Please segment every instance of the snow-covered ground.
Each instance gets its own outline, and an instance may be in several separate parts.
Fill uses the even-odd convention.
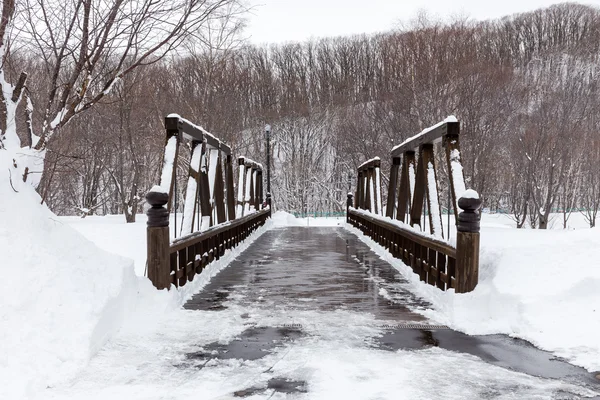
[[[0,173],[0,187],[15,189],[3,190],[0,205],[0,282],[0,399],[11,399],[47,398],[42,392],[47,388],[67,382],[84,369],[95,354],[118,334],[131,329],[142,331],[181,306],[186,300],[232,260],[270,226],[265,226],[249,239],[206,269],[203,274],[180,290],[157,291],[143,275],[145,267],[145,217],[135,224],[125,224],[122,216],[83,219],[56,216],[40,203],[40,198],[34,190],[17,179],[10,182]]]
[[[474,371],[471,377],[484,380],[494,375],[507,391],[514,382],[532,390],[525,397],[535,398],[559,383],[539,380],[490,366],[470,356],[457,356],[436,348],[417,355],[410,352],[381,353],[361,347],[363,330],[347,333],[345,342],[322,344],[305,340],[287,354],[278,352],[249,364],[234,361],[206,371],[180,370],[165,377],[159,365],[172,362],[182,349],[201,344],[188,336],[204,337],[203,341],[225,340],[237,333],[235,308],[225,321],[208,320],[205,315],[179,309],[182,303],[244,249],[244,245],[227,255],[182,291],[157,292],[143,276],[145,267],[145,218],[139,215],[137,224],[125,224],[123,216],[93,217],[57,217],[39,205],[39,198],[31,189],[14,183],[19,193],[6,193],[0,205],[0,270],[5,278],[0,282],[0,399],[51,398],[46,388],[63,387],[61,393],[53,392],[57,398],[173,398],[168,388],[179,387],[181,396],[224,393],[240,380],[261,382],[261,368],[274,366],[281,371],[302,371],[303,364],[314,376],[314,398],[335,398],[346,392],[346,398],[359,398],[374,387],[366,384],[366,373],[382,387],[381,398],[392,392],[410,393],[404,398],[431,398],[411,375],[416,371],[439,381],[443,368]],[[516,230],[507,216],[483,215],[480,285],[473,293],[462,295],[441,292],[417,281],[413,272],[373,244],[373,248],[410,278],[412,291],[432,302],[434,308],[425,312],[427,317],[469,333],[505,333],[526,339],[592,371],[600,369],[600,341],[596,338],[600,328],[600,267],[598,263],[600,236],[597,229],[588,229],[575,213],[569,223],[575,230],[552,229],[548,231]],[[272,226],[344,225],[343,219],[296,219],[284,213],[276,213]],[[470,389],[457,373],[440,380],[454,382],[459,389],[449,397],[461,398]],[[289,319],[322,318],[333,328],[325,334],[334,336],[336,316],[290,315]],[[260,324],[269,316],[257,311],[254,322]],[[101,382],[109,380],[119,384],[103,391]],[[146,363],[148,353],[158,362],[158,369]],[[338,315],[341,327],[347,319],[358,316]],[[79,382],[70,393],[66,382]],[[357,327],[369,327],[368,320]],[[321,357],[305,357],[314,353]]]

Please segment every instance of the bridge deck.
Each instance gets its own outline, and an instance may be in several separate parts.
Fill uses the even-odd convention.
[[[600,391],[594,378],[584,370],[560,361],[524,342],[501,336],[473,337],[441,327],[424,327],[430,322],[410,310],[428,306],[407,291],[408,283],[389,265],[380,259],[355,236],[342,228],[285,228],[266,231],[235,261],[213,278],[208,286],[187,303],[186,310],[171,310],[157,321],[154,315],[142,315],[117,337],[106,344],[78,377],[48,388],[44,398],[51,400],[93,399],[161,400],[168,399],[367,399],[572,399],[596,396]]]
[[[188,354],[189,359],[204,367],[212,361],[234,359],[257,360],[285,346],[289,346],[310,336],[313,341],[328,341],[332,326],[341,323],[332,315],[342,312],[349,312],[345,327],[333,331],[354,335],[367,325],[380,331],[376,334],[366,328],[363,340],[372,349],[388,351],[440,348],[463,354],[475,355],[487,363],[538,377],[550,378],[597,388],[597,381],[584,370],[556,360],[551,354],[539,350],[525,342],[501,335],[483,336],[469,336],[432,323],[411,310],[429,306],[407,290],[407,281],[392,267],[374,253],[354,235],[341,228],[313,228],[290,227],[267,231],[238,259],[213,279],[210,284],[192,298],[184,307],[189,310],[214,311],[215,318],[220,318],[218,313],[232,307],[248,311],[240,315],[244,319],[253,319],[239,337],[227,343],[215,342],[203,346],[201,351]],[[283,377],[272,377],[265,385],[251,386],[233,394],[243,397],[259,394],[306,392],[311,382]],[[495,382],[469,382],[478,398],[493,398],[504,391],[502,382]],[[511,389],[527,397],[534,394],[518,384]],[[321,312],[313,319],[300,316],[304,312]],[[362,320],[351,315],[370,315],[372,319]],[[262,314],[259,320],[250,317]],[[559,394],[564,389],[556,389]]]
[[[296,227],[268,231],[238,259],[213,279],[210,284],[197,294],[184,307],[188,309],[218,310],[223,308],[230,295],[234,295],[237,303],[280,309],[311,310],[343,310],[372,313],[380,321],[425,321],[424,317],[411,311],[408,307],[426,306],[398,283],[405,282],[397,271],[378,257],[354,235],[342,229],[322,228],[309,229]],[[378,293],[383,288],[393,291],[394,297],[403,297],[404,303],[393,303]]]

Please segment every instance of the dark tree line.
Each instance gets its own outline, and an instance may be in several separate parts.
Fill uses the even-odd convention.
[[[263,128],[267,122],[273,126],[274,159],[273,194],[278,208],[291,211],[336,211],[344,209],[349,177],[354,185],[356,167],[370,157],[381,156],[386,175],[391,147],[454,113],[462,123],[462,158],[468,185],[483,194],[486,207],[511,213],[519,226],[547,227],[550,213],[561,209],[565,226],[573,209],[582,211],[593,227],[600,204],[600,96],[597,77],[600,65],[600,8],[568,3],[484,23],[462,20],[444,23],[422,19],[403,29],[382,34],[322,39],[307,42],[258,47],[227,39],[215,47],[197,46],[120,78],[98,104],[62,127],[64,134],[49,142],[44,178],[38,190],[55,213],[125,213],[129,222],[141,208],[144,193],[156,182],[164,138],[163,117],[174,111],[228,141],[235,153],[266,161]],[[31,70],[43,72],[43,65],[31,58]],[[35,109],[32,121],[43,121],[42,109]]]

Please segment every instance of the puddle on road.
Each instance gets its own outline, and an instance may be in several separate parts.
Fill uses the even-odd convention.
[[[374,339],[375,347],[386,350],[394,351],[402,349],[419,349],[429,346],[439,347],[447,350],[474,355],[491,364],[515,371],[538,377],[563,380],[573,383],[585,384],[600,388],[600,383],[593,374],[589,373],[584,369],[573,365],[533,346],[529,342],[503,335],[470,336],[463,333],[447,329],[433,330],[411,329],[398,329],[385,332],[383,336]]]
[[[208,361],[215,359],[221,360],[230,359],[255,360],[259,359],[267,355],[274,349],[299,338],[305,335],[303,331],[296,327],[285,327],[251,327],[242,332],[239,337],[226,344],[215,342],[203,346],[201,351],[186,354],[186,358],[194,363],[196,368],[202,368],[206,365]]]

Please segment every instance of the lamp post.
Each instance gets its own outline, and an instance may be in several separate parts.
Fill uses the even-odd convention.
[[[271,192],[270,185],[270,141],[271,127],[268,123],[265,127],[266,144],[266,148],[267,172],[267,197],[269,201],[269,206],[271,206],[270,202],[271,200],[271,195],[270,197]]]

